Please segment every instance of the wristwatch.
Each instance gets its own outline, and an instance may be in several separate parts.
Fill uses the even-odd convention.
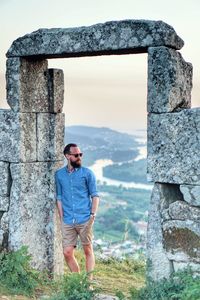
[[[96,217],[96,213],[91,212],[90,216],[91,215],[94,217]]]

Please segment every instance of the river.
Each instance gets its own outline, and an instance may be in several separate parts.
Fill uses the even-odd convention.
[[[154,185],[149,185],[141,183],[129,182],[121,181],[108,178],[103,176],[103,167],[114,164],[114,162],[112,160],[108,159],[98,159],[100,160],[96,160],[94,164],[91,167],[90,165],[90,169],[94,171],[95,174],[97,179],[101,184],[106,183],[107,185],[111,185],[118,186],[120,185],[127,188],[135,188],[139,189],[152,190],[153,186]],[[138,147],[139,152],[138,156],[134,159],[131,161],[135,161],[146,158],[147,156],[146,139],[144,138],[139,138],[134,140],[136,140],[139,142],[145,144]]]

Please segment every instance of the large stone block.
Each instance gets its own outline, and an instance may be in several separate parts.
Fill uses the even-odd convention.
[[[200,263],[184,262],[175,262],[174,260],[173,264],[175,273],[176,272],[178,271],[182,271],[186,268],[190,268],[194,273],[200,273]]]
[[[8,196],[1,196],[0,194],[0,211],[6,212],[7,210],[8,212],[9,204],[9,200],[10,200]]]
[[[64,74],[62,70],[58,69],[48,69],[48,85],[49,105],[49,112],[53,112],[58,113],[62,112],[64,100]]]
[[[177,201],[169,205],[169,214],[172,220],[189,220],[200,221],[200,208],[195,207],[191,206],[187,203],[184,201]]]
[[[12,110],[16,112],[49,112],[48,86],[48,67],[47,60],[35,60],[19,58],[15,57],[16,58],[9,58],[7,61],[6,82],[7,96],[7,101]]]
[[[184,221],[175,220],[171,221],[168,221],[163,224],[163,228],[164,246],[167,252],[168,259],[178,262],[195,262],[200,263],[200,222],[188,220]]]
[[[164,187],[160,184],[156,183],[154,186],[151,197],[150,204],[148,220],[147,239],[147,258],[148,262],[147,269],[149,278],[155,281],[159,280],[163,278],[168,278],[172,271],[172,265],[167,257],[166,252],[163,245],[163,237],[161,219],[160,211],[161,197],[161,191]]]
[[[186,109],[175,113],[155,114],[151,113],[148,115],[147,150],[147,177],[149,181],[184,184],[200,184],[200,151],[199,153],[200,145],[200,111],[199,107],[194,109]]]
[[[165,46],[177,49],[181,49],[184,43],[171,26],[161,21],[137,20],[123,20],[121,21],[112,21],[102,24],[98,24],[86,27],[70,28],[63,28],[41,29],[30,34],[28,34],[14,41],[7,53],[7,57],[23,56],[48,57],[46,58],[59,57],[64,57],[83,56],[109,54],[120,54],[146,52],[148,47],[152,47]]]
[[[12,184],[10,197],[9,220],[9,249],[17,249],[26,244],[33,258],[33,266],[38,269],[42,270],[47,269],[51,271],[56,271],[62,274],[63,268],[63,260],[60,225],[56,208],[54,174],[56,169],[60,168],[63,164],[63,162],[37,162],[33,163],[21,163],[17,164],[13,163],[11,165]]]
[[[0,212],[0,251],[3,250],[8,250],[8,234],[9,228],[8,223],[9,225],[9,220],[8,213],[6,212]]]
[[[36,161],[36,114],[32,113],[15,113],[10,110],[5,110],[1,109],[0,112],[0,122],[1,126],[0,135],[0,160],[10,162],[17,162],[22,161],[20,162],[31,161]]]
[[[192,185],[180,185],[180,190],[182,193],[185,201],[189,203],[190,205],[195,206],[200,206],[200,186]]]
[[[9,163],[1,161],[0,162],[0,175],[1,173],[0,180],[0,196],[8,196],[10,192],[11,180],[9,165]],[[0,206],[1,208],[1,203]]]
[[[38,161],[42,161],[63,160],[64,158],[63,154],[64,144],[64,140],[65,118],[65,114],[63,113],[54,114],[46,113],[38,113],[37,116],[37,159]]]
[[[180,53],[171,48],[163,47],[154,47],[152,48],[148,48],[148,91],[147,108],[148,112],[161,113],[166,112],[170,112],[182,109],[191,107],[191,100],[192,78],[192,64],[185,62]]]

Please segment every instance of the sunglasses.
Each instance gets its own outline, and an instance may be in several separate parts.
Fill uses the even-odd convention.
[[[82,157],[83,155],[83,153],[73,154],[70,153],[69,155],[72,155],[76,158],[80,157],[78,156]]]

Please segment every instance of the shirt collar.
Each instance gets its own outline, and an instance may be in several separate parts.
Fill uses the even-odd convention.
[[[74,168],[73,171],[70,172],[67,166],[66,167],[68,173],[72,173],[78,171],[79,168]]]

